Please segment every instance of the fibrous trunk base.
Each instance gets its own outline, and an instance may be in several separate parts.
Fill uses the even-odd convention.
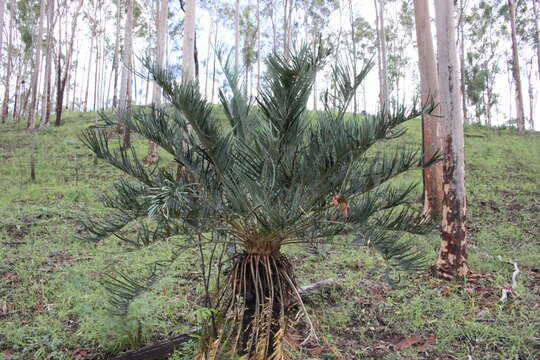
[[[223,288],[219,290],[216,307],[219,315],[214,319],[215,328],[210,331],[206,343],[203,347],[198,358],[207,360],[214,359],[232,359],[238,357],[243,360],[276,360],[289,358],[286,346],[285,337],[289,327],[288,310],[289,306],[301,300],[297,291],[292,266],[287,257],[280,253],[264,254],[256,254],[244,253],[236,257],[234,264],[226,277],[226,281]]]

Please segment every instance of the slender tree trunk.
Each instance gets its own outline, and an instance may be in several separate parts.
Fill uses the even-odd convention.
[[[213,66],[212,75],[212,87],[211,102],[214,103],[215,88],[216,68],[216,53],[214,50],[213,55],[213,63],[212,68]],[[218,45],[217,44],[218,38],[218,30],[219,24],[217,19],[216,17],[215,23],[214,44]]]
[[[272,13],[271,17],[272,27],[272,49],[274,54],[278,53],[277,52],[277,33],[275,16],[275,12],[276,12],[273,1],[272,2]]]
[[[114,69],[114,74],[113,97],[113,102],[112,104],[113,108],[116,108],[118,104],[118,80],[120,49],[120,39],[121,9],[121,5],[120,0],[118,0],[117,4],[116,23],[116,32],[115,47],[113,67]]]
[[[84,0],[79,0],[73,16],[71,20],[71,36],[69,40],[69,43],[63,70],[64,74],[62,75],[62,70],[60,61],[61,55],[60,53],[61,49],[59,46],[59,50],[57,63],[58,69],[57,68],[58,83],[56,89],[56,119],[54,123],[55,126],[60,126],[62,119],[62,114],[64,102],[64,94],[68,80],[69,74],[71,67],[71,60],[73,56],[73,45],[75,41],[75,34],[77,31],[77,20],[84,2]],[[77,80],[77,76],[78,60],[75,69],[75,74],[73,78],[75,82],[75,87],[73,90],[73,103],[75,103],[75,99]]]
[[[317,111],[318,109],[318,100],[317,81],[317,72],[315,72],[314,76],[313,89],[313,93],[314,111]],[[317,43],[315,36],[313,36],[313,53],[316,53]]]
[[[443,185],[444,190],[441,245],[437,262],[437,271],[439,275],[446,278],[463,277],[469,273],[469,268],[467,263],[465,222],[466,214],[466,198],[464,178],[464,141],[463,124],[459,85],[459,71],[456,47],[456,41],[454,13],[454,0],[439,0],[435,2],[438,52],[438,70],[440,102],[441,112],[445,129],[444,134]]]
[[[283,48],[283,53],[286,58],[290,57],[292,34],[292,22],[293,0],[284,0],[284,26],[283,43],[284,41]]]
[[[379,50],[379,68],[380,96],[380,106],[384,109],[388,110],[390,106],[388,88],[388,83],[387,79],[388,77],[387,66],[386,43],[385,23],[384,19],[385,5],[385,0],[374,0],[376,13],[377,29],[377,39]]]
[[[212,32],[213,24],[212,20],[210,20],[210,25],[209,23],[210,28],[208,32],[207,49],[207,55],[206,57],[207,61],[205,69],[205,77],[204,94],[205,98],[208,98],[208,84],[210,68],[210,56],[211,50]],[[210,19],[212,19],[213,19],[215,15],[213,9],[210,12]]]
[[[509,15],[511,27],[512,50],[513,58],[512,62],[513,68],[513,75],[515,83],[516,91],[516,106],[517,126],[519,133],[523,133],[525,129],[524,109],[520,70],[519,57],[519,52],[517,39],[516,32],[516,4],[517,4],[516,0],[508,0],[509,11]]]
[[[15,0],[11,0],[10,11],[10,19],[8,41],[7,66],[6,70],[5,87],[4,97],[2,107],[2,111],[1,120],[2,124],[5,123],[9,113],[9,108],[10,84],[11,73],[13,68],[13,61],[12,57],[13,51],[13,35],[14,21],[15,15],[14,10],[16,5]],[[0,57],[1,60],[1,54]]]
[[[533,79],[533,74],[534,70],[533,59],[531,58],[529,62],[526,63],[527,76],[528,84],[529,108],[529,125],[532,130],[534,130],[534,87],[532,79]]]
[[[467,98],[466,94],[465,71],[465,51],[464,20],[465,6],[463,0],[460,0],[460,16],[459,20],[460,48],[460,87],[461,91],[462,103],[463,117],[464,123],[468,123],[468,117]]]
[[[182,73],[182,83],[191,82],[195,80],[195,68],[194,64],[195,54],[195,30],[196,4],[195,0],[185,0],[184,36],[183,41]],[[183,170],[180,164],[177,168],[177,179]],[[186,142],[181,145],[185,149],[189,146]],[[191,132],[191,128],[188,124],[187,132]]]
[[[235,73],[237,74],[239,73],[240,59],[240,25],[239,27],[240,22],[239,17],[240,19],[240,9],[239,0],[236,0],[235,5],[235,12],[234,16],[235,24],[235,61],[234,65]]]
[[[38,84],[40,73],[41,58],[42,46],[43,26],[45,14],[45,9],[46,1],[42,1],[40,5],[40,10],[39,23],[37,32],[34,36],[33,42],[35,45],[36,50],[34,60],[35,58],[31,82],[30,97],[31,97],[30,104],[28,110],[27,129],[33,129],[35,126],[35,112],[37,103],[38,93]]]
[[[90,84],[91,73],[93,52],[94,46],[94,34],[92,30],[90,49],[90,52],[88,57],[87,78],[86,88],[85,95],[84,103],[83,112],[87,112],[88,110],[88,100]]]
[[[417,46],[418,51],[422,101],[424,104],[428,102],[432,101],[436,104],[441,103],[438,97],[439,89],[437,75],[437,69],[433,44],[431,29],[428,0],[414,0]],[[424,213],[428,215],[442,218],[442,206],[443,196],[442,181],[443,177],[442,170],[442,164],[440,162],[423,170],[424,196]],[[425,160],[429,159],[437,152],[443,150],[443,143],[442,122],[440,118],[440,108],[438,105],[433,112],[422,116],[423,150]]]
[[[182,78],[183,81],[193,81],[195,73],[194,61],[195,41],[195,23],[196,7],[195,0],[186,0],[185,3],[184,35],[183,45]],[[235,63],[236,66],[239,63]]]
[[[6,4],[5,0],[0,0],[0,60],[2,59],[3,53],[3,43],[4,25],[4,16],[5,12]]]
[[[257,95],[260,91],[261,67],[261,33],[262,31],[260,19],[260,0],[257,0],[257,21],[257,74]]]
[[[119,100],[120,119],[127,119],[130,115],[132,103],[132,38],[133,16],[133,0],[127,0],[127,12],[126,21],[124,29],[124,47],[123,58],[124,66],[122,69],[122,77],[121,90]],[[123,126],[123,148],[126,149],[131,146],[131,137],[130,128]]]
[[[159,66],[164,66],[165,49],[166,43],[168,24],[168,9],[169,7],[168,0],[162,0],[158,2],[157,21],[157,32],[156,61]],[[159,148],[154,142],[150,141],[149,143],[148,154],[145,161],[150,164],[153,164],[157,162],[159,158]],[[157,107],[161,106],[162,96],[162,91],[157,82],[154,82],[152,92],[152,102]]]
[[[538,22],[539,20],[539,16],[537,7],[538,5],[539,0],[532,0],[533,6],[534,19],[535,31],[534,39],[535,39],[536,54],[538,67],[537,70],[537,74],[540,78],[540,30]]]
[[[54,29],[53,21],[55,0],[49,0],[47,3],[47,34],[45,66],[43,91],[42,98],[42,109],[41,120],[39,128],[47,127],[50,113],[50,102],[51,84],[52,62],[52,53],[54,37],[53,31]]]
[[[93,105],[93,109],[94,111],[98,111],[99,105],[98,101],[99,95],[100,80],[101,78],[99,75],[101,70],[100,67],[100,38],[102,37],[96,36],[96,52],[95,61],[94,82]]]
[[[356,74],[357,72],[357,52],[355,32],[354,20],[354,14],[353,9],[352,0],[348,0],[349,10],[349,19],[351,30],[351,39],[353,55],[352,57],[353,73]],[[353,96],[353,113],[356,114],[358,109],[357,108],[357,92],[355,92]]]

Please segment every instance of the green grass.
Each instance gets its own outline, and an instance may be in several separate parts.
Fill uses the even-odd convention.
[[[534,132],[519,136],[514,131],[470,126],[465,132],[483,137],[466,137],[469,259],[472,270],[488,275],[482,279],[463,283],[438,280],[426,273],[418,275],[400,274],[401,281],[395,289],[385,283],[383,261],[368,250],[338,245],[325,246],[319,255],[303,247],[291,247],[286,250],[292,258],[301,285],[332,276],[339,281],[339,288],[310,297],[307,303],[320,336],[320,345],[306,344],[302,358],[319,359],[410,359],[528,359],[540,358],[540,223],[540,136]],[[174,242],[131,253],[117,240],[110,238],[97,245],[76,241],[81,217],[105,211],[96,199],[120,173],[102,162],[93,163],[93,158],[77,139],[81,131],[96,120],[96,113],[66,114],[64,127],[45,129],[37,134],[38,153],[35,183],[28,180],[32,136],[10,124],[0,129],[0,294],[0,359],[105,359],[118,352],[134,348],[191,328],[200,320],[203,289],[198,285],[201,277],[194,252],[186,251],[153,290],[135,301],[126,320],[111,317],[107,311],[107,294],[99,281],[104,270],[119,269],[135,274],[147,271],[144,265],[171,254]],[[499,261],[498,257],[517,262],[523,272],[518,278],[517,296],[504,303],[498,303],[502,288],[510,283],[513,266]],[[435,235],[417,239],[431,263],[435,262],[439,238]],[[391,345],[412,337],[433,340],[422,349],[419,344],[397,351]],[[401,141],[416,144],[420,143],[420,122],[414,120],[408,124],[409,132]],[[146,150],[146,141],[136,138],[135,145],[142,155]],[[190,359],[189,348],[173,355],[174,359]],[[406,175],[420,181],[420,172]]]

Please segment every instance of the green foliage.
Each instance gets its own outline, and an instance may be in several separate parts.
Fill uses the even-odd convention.
[[[198,300],[203,293],[197,251],[188,248],[157,284],[131,304],[127,326],[107,312],[109,295],[99,283],[104,269],[118,269],[135,277],[149,273],[147,265],[171,255],[177,240],[173,238],[163,244],[128,252],[125,243],[113,237],[102,240],[99,246],[73,240],[80,230],[78,219],[85,214],[104,215],[107,211],[99,201],[100,195],[110,190],[110,183],[126,176],[101,161],[97,165],[77,138],[81,130],[96,122],[97,113],[68,113],[63,116],[64,126],[38,132],[37,181],[29,182],[28,164],[31,142],[24,130],[9,122],[2,129],[0,184],[4,190],[0,195],[0,345],[0,359],[18,360],[73,359],[77,350],[83,350],[91,357],[111,358],[111,353],[132,349],[129,338],[135,339],[141,323],[141,342],[149,344],[170,334],[183,333],[194,326]],[[472,269],[491,275],[478,293],[472,283],[468,290],[461,290],[456,284],[446,288],[436,280],[414,274],[401,276],[403,286],[397,291],[385,287],[381,270],[386,264],[368,248],[356,249],[344,239],[324,246],[323,256],[310,253],[302,246],[291,245],[283,249],[295,264],[297,280],[302,286],[326,278],[336,278],[341,287],[312,297],[306,305],[320,324],[319,336],[333,344],[347,360],[373,357],[372,349],[378,349],[379,358],[412,360],[422,356],[415,347],[398,352],[388,348],[388,339],[437,336],[437,343],[426,348],[431,357],[444,358],[450,351],[456,358],[495,359],[533,359],[538,357],[536,334],[539,320],[537,274],[534,270],[539,262],[538,225],[538,184],[540,140],[537,134],[528,131],[522,137],[513,129],[466,125],[465,132],[484,136],[480,138],[466,138],[469,260]],[[523,272],[518,278],[518,295],[506,304],[497,304],[501,287],[509,285],[512,267],[497,260],[498,255],[518,262]],[[435,261],[439,243],[437,235],[427,237],[411,235],[411,240],[424,251],[430,264]],[[408,130],[395,144],[421,146],[421,125],[418,119],[405,124]],[[138,154],[146,154],[148,141],[135,134],[133,141]],[[395,180],[404,184],[420,176],[418,169]],[[161,166],[170,165],[172,156],[163,151]],[[221,107],[213,107],[220,121],[225,121]],[[45,313],[39,313],[36,303],[45,307]],[[196,341],[185,359],[191,359]],[[304,349],[304,359],[314,356]],[[421,196],[419,186],[414,192],[415,197]],[[380,143],[381,151],[389,143]]]
[[[381,252],[390,265],[398,265],[411,271],[424,268],[423,255],[403,233],[425,234],[433,230],[428,220],[421,215],[412,198],[415,184],[397,185],[390,181],[401,173],[431,165],[436,157],[424,163],[419,148],[388,145],[382,153],[369,152],[374,145],[400,138],[405,132],[399,125],[430,111],[432,104],[421,108],[399,105],[378,114],[352,117],[345,114],[354,94],[373,65],[366,62],[358,74],[353,74],[348,64],[339,61],[331,67],[336,91],[323,93],[324,110],[313,119],[307,116],[306,106],[316,73],[330,52],[321,46],[315,52],[304,46],[289,59],[272,55],[267,61],[267,72],[254,108],[238,87],[239,77],[231,71],[230,61],[222,60],[230,88],[230,96],[221,90],[220,98],[227,122],[221,122],[194,83],[177,83],[172,72],[154,66],[147,60],[145,65],[162,89],[173,108],[135,111],[133,117],[126,120],[126,126],[159,145],[172,156],[181,167],[175,175],[164,167],[145,168],[135,149],[112,149],[106,127],[93,127],[84,132],[80,140],[98,156],[137,181],[119,181],[102,199],[105,206],[114,210],[105,216],[85,221],[81,238],[96,242],[113,234],[128,244],[138,247],[152,245],[172,236],[181,235],[178,250],[205,244],[233,244],[239,253],[275,253],[284,245],[298,243],[321,243],[334,241],[341,236],[352,236],[354,245],[369,245]],[[113,294],[111,304],[118,314],[126,316],[131,302],[156,282],[157,274],[175,262],[173,257],[165,263],[156,263],[144,280],[135,280],[123,272],[107,275],[106,287]],[[142,222],[134,238],[118,234],[137,220]],[[114,123],[106,118],[107,125]]]

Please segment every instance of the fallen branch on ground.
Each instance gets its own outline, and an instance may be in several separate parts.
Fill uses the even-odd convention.
[[[174,350],[179,348],[193,339],[200,330],[200,328],[194,328],[185,333],[159,342],[136,350],[127,352],[117,356],[112,360],[155,360],[162,359],[171,354]],[[335,286],[337,283],[333,278],[328,278],[297,289],[301,297],[305,297],[311,295],[318,290]]]
[[[476,138],[486,138],[486,136],[484,135],[475,134],[471,134],[465,133],[464,135],[465,137]]]

